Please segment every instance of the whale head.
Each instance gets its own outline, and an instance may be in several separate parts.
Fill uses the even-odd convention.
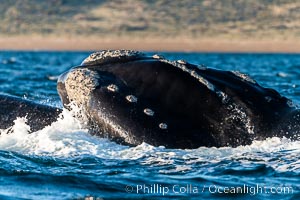
[[[269,122],[279,120],[277,114],[284,113],[288,109],[286,105],[287,99],[281,96],[275,91],[263,88],[247,75],[235,72],[217,70],[191,64],[183,60],[171,61],[157,55],[149,56],[136,51],[126,50],[105,50],[92,54],[83,61],[81,65],[70,69],[59,77],[57,88],[62,101],[65,106],[72,102],[79,106],[83,107],[84,112],[88,117],[90,124],[94,133],[103,137],[107,137],[120,143],[136,145],[145,142],[157,146],[161,145],[172,148],[196,148],[200,146],[234,146],[248,144],[255,138],[255,133],[270,128]],[[282,109],[277,110],[278,104]]]

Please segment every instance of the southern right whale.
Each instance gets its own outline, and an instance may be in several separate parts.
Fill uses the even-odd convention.
[[[26,100],[21,98],[8,95],[0,94],[0,129],[8,129],[14,125],[14,120],[18,117],[26,117],[27,123],[30,127],[30,131],[34,132],[43,128],[46,126],[51,125],[51,123],[57,121],[59,116],[62,111],[60,108],[39,104],[32,101]]]
[[[255,139],[262,140],[268,137],[276,136],[297,139],[300,121],[299,110],[293,105],[292,101],[282,96],[275,90],[263,87],[248,76],[239,72],[224,71],[191,64],[183,60],[171,61],[157,55],[151,57],[137,51],[123,50],[105,50],[91,54],[80,66],[73,67],[59,77],[57,86],[60,97],[65,107],[71,102],[83,108],[83,112],[88,118],[90,129],[93,134],[108,138],[122,144],[138,145],[145,142],[155,146],[163,145],[168,148],[196,148],[201,146],[214,147],[246,145],[250,144]]]

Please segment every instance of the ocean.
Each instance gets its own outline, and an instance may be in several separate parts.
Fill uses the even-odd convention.
[[[0,130],[0,195],[0,199],[99,199],[253,199],[300,199],[300,141],[291,141],[286,138],[269,138],[263,141],[255,141],[250,145],[233,148],[229,147],[213,148],[200,147],[196,149],[183,150],[179,149],[168,149],[162,146],[155,147],[145,143],[135,147],[120,145],[103,138],[89,135],[87,130],[82,127],[78,120],[72,117],[72,112],[64,110],[63,116],[51,125],[39,131],[28,134],[30,129],[24,118],[17,118],[10,134],[4,134],[4,130]],[[56,77],[71,67],[79,65],[91,52],[51,52],[29,51],[0,51],[0,93],[14,95],[43,104],[62,107],[56,88]],[[300,102],[300,54],[208,53],[180,53],[160,52],[165,58],[177,60],[182,59],[194,64],[203,64],[209,67],[226,70],[240,71],[249,75],[264,87],[274,88],[283,95],[293,100],[297,106]]]

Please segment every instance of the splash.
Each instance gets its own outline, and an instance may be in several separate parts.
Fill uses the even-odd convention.
[[[8,130],[0,130],[0,150],[17,152],[26,155],[60,157],[64,157],[85,156],[83,155],[93,156],[104,159],[123,160],[138,160],[142,165],[161,166],[177,166],[176,168],[164,169],[159,173],[170,173],[188,171],[194,171],[192,167],[200,163],[216,164],[226,161],[234,162],[236,161],[245,166],[250,163],[263,163],[275,170],[280,171],[300,171],[299,155],[300,151],[300,141],[292,141],[286,138],[276,138],[278,137],[268,138],[263,141],[253,141],[252,145],[241,146],[234,148],[228,147],[216,148],[200,147],[197,149],[189,149],[185,150],[177,149],[167,149],[163,146],[157,147],[144,143],[134,147],[119,145],[106,139],[90,135],[85,127],[76,116],[80,108],[74,108],[70,111],[65,109],[57,121],[46,127],[41,130],[31,133],[26,118],[18,118],[14,121],[14,125]],[[179,160],[181,164],[177,163]]]

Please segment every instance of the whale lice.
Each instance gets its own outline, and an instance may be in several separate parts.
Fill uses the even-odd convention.
[[[184,60],[177,60],[177,63],[182,64],[186,64],[186,61]]]
[[[164,59],[164,57],[160,55],[156,54],[152,56],[152,58],[157,59]]]
[[[167,129],[168,127],[166,123],[160,123],[159,126],[160,129]]]
[[[154,111],[148,108],[146,108],[145,110],[144,108],[144,113],[149,116],[153,116],[154,115]]]
[[[126,100],[132,103],[136,103],[137,101],[137,97],[136,97],[133,95],[127,95],[126,98]]]
[[[117,85],[113,84],[111,84],[107,86],[107,89],[112,92],[118,92],[119,89]]]

